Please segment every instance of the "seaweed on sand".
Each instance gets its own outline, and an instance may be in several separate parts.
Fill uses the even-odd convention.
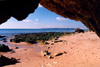
[[[57,37],[67,34],[71,34],[72,33],[64,32],[48,32],[46,33],[37,33],[29,34],[25,34],[15,35],[15,38],[10,40],[12,42],[19,43],[17,42],[22,42],[33,43],[31,44],[35,43],[40,42],[44,43],[45,41],[50,40]]]

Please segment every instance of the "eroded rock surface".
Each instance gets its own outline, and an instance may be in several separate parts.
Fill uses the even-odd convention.
[[[41,5],[49,10],[58,14],[66,18],[69,18],[73,20],[80,21],[86,26],[93,31],[95,31],[100,38],[100,17],[99,19],[100,15],[100,12],[99,14],[100,10],[100,0],[41,0],[40,3]]]

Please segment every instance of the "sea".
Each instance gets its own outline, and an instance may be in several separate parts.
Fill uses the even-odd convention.
[[[6,45],[15,47],[15,45],[11,45],[2,41],[3,39],[7,39],[7,43],[8,42],[11,40],[8,38],[14,38],[15,35],[21,34],[25,34],[34,33],[38,33],[51,32],[75,32],[75,28],[46,28],[44,29],[0,29],[0,34],[1,36],[5,36],[7,37],[0,38],[0,44],[5,44]],[[26,46],[19,46],[19,45],[16,47],[21,47],[22,48]],[[90,29],[83,29],[85,31]],[[29,48],[31,48],[30,46]]]
[[[0,29],[0,35],[11,35],[22,34],[33,33],[37,33],[50,32],[74,32],[75,30],[75,28],[47,28],[45,29]],[[83,29],[85,31],[90,29]]]

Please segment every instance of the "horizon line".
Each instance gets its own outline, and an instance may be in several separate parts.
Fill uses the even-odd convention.
[[[0,28],[1,29],[77,29],[75,28]],[[78,28],[81,29],[89,29],[87,28]]]

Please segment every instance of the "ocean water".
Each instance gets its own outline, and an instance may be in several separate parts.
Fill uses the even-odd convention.
[[[5,35],[7,37],[1,38],[0,39],[0,44],[4,44],[9,46],[16,47],[16,45],[11,45],[2,41],[2,40],[7,38],[8,42],[11,40],[9,39],[8,38],[14,38],[14,35],[19,34],[33,33],[37,33],[50,32],[74,32],[76,30],[73,28],[69,28],[71,29],[67,28],[61,29],[63,28],[59,29],[61,28],[55,28],[53,29],[0,29],[0,35]],[[23,48],[27,46],[20,45],[17,45],[17,47]],[[83,29],[85,31],[90,29]],[[33,48],[29,46],[28,48]]]
[[[0,29],[0,35],[11,35],[20,34],[33,33],[37,33],[50,32],[74,32],[76,30],[73,28],[63,28],[65,29],[61,28],[62,29],[58,28],[54,28],[50,29],[49,28],[47,29]],[[83,29],[85,31],[90,29]]]

